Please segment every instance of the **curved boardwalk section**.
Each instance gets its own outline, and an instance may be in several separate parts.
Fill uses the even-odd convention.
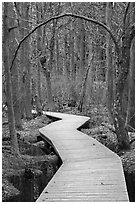
[[[65,201],[71,202],[75,201],[80,202],[80,201],[84,202],[88,201],[92,202],[96,201],[98,202],[129,201],[123,171],[122,165],[119,157],[103,145],[94,139],[77,130],[77,128],[90,119],[88,117],[65,114],[60,113],[46,112],[46,115],[62,119],[52,123],[45,127],[40,129],[40,133],[46,138],[53,143],[63,162],[62,166],[60,168],[50,181],[39,197],[37,202],[48,202],[53,201],[58,202]]]

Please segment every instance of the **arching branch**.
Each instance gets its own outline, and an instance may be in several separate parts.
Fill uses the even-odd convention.
[[[48,23],[55,19],[59,19],[65,17],[71,17],[69,16],[73,17],[83,19],[89,22],[91,22],[102,27],[103,28],[109,33],[115,45],[117,53],[118,51],[119,53],[119,50],[118,45],[114,36],[112,32],[109,27],[108,27],[104,24],[98,21],[91,18],[90,18],[80,15],[68,13],[64,14],[56,16],[53,17],[44,22],[43,22],[38,25],[33,29],[20,41],[18,46],[15,52],[10,68],[10,70],[12,69],[14,61],[15,61],[18,51],[23,42],[33,33],[40,27],[47,24]]]

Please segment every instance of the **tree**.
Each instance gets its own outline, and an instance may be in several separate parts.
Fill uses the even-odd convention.
[[[79,73],[80,78],[80,80],[83,75],[85,66],[85,35],[84,20],[83,19],[79,19],[80,29],[80,70],[79,68],[80,72],[80,75]]]
[[[57,35],[56,40],[56,70],[59,75],[61,72],[60,61],[59,48],[59,39],[57,38],[59,38]]]
[[[68,36],[66,33],[64,36],[64,56],[65,54],[64,59],[65,67],[64,74],[66,79],[66,83],[68,84],[70,79],[69,66],[68,57],[69,53],[68,42]]]
[[[71,77],[71,81],[75,81],[75,73],[76,75],[75,70],[75,66],[74,53],[75,53],[74,50],[74,37],[73,24],[73,20],[71,23],[71,30],[69,32],[69,37],[70,47],[69,45],[70,49],[69,51],[70,57],[70,71],[71,75],[70,73]]]
[[[40,115],[41,113],[42,115],[42,100],[41,85],[41,69],[40,64],[38,59],[37,61],[37,94],[35,94],[36,104],[37,113],[38,111]],[[39,55],[39,53],[42,52],[42,34],[43,32],[42,27],[38,29],[36,34],[37,36],[36,45],[37,51],[36,49],[37,55],[38,57]],[[37,7],[36,13],[37,23],[42,20],[43,15],[42,8],[42,3],[38,5],[38,3],[36,3],[36,9]]]
[[[112,116],[113,112],[113,108],[114,92],[114,88],[113,83],[115,79],[114,78],[115,75],[114,74],[115,70],[114,72],[115,67],[113,66],[112,55],[112,42],[109,34],[107,32],[106,34],[106,41],[107,45],[106,50],[106,63],[107,69],[106,74],[107,90],[107,106],[110,114],[110,118],[114,118]],[[111,27],[112,18],[112,14],[113,4],[112,2],[107,2],[106,5],[106,25],[108,25],[108,27]]]
[[[114,101],[113,111],[114,123],[116,131],[116,133],[118,137],[119,148],[129,148],[130,146],[129,140],[128,133],[125,127],[125,123],[123,119],[122,108],[122,99],[124,88],[124,86],[126,82],[129,71],[130,65],[130,49],[132,41],[134,38],[135,34],[135,30],[134,25],[131,25],[127,27],[126,21],[127,15],[127,10],[129,6],[129,3],[128,3],[126,8],[124,20],[123,25],[123,31],[121,47],[119,48],[118,55],[118,60],[117,64],[119,72],[118,78],[116,84],[116,97]]]
[[[31,114],[32,109],[32,105],[31,103],[32,99],[30,87],[31,72],[30,67],[30,61],[29,57],[30,49],[29,41],[27,38],[22,48],[22,63],[23,71],[22,80],[23,84],[22,84],[24,88],[24,105],[25,115],[26,119],[32,119],[32,112]],[[29,22],[29,14],[30,4],[26,2],[23,2],[22,5],[22,18],[26,20],[22,20],[22,36],[24,37],[26,30],[28,30],[30,29]]]
[[[135,125],[135,39],[133,39],[131,44],[130,51],[130,64],[129,71],[128,73],[126,82],[123,93],[123,99],[122,103],[123,105],[123,113],[125,121],[125,128],[130,131],[134,131]],[[126,20],[126,24],[129,25],[133,22],[135,21],[135,14],[134,10],[135,4],[133,3],[134,4],[130,4],[129,10],[127,15],[128,15]]]
[[[9,64],[9,36],[10,34],[8,24],[8,15],[7,17],[8,11],[8,3],[4,2],[4,6],[3,21],[3,58],[5,71],[6,83],[6,98],[8,109],[8,119],[9,129],[11,140],[13,153],[18,156],[20,155],[19,152],[19,150],[17,138],[15,126],[15,120],[13,106],[12,91],[12,87],[11,74]],[[12,30],[11,31],[12,33]]]
[[[31,101],[31,96],[30,83],[31,79],[30,74],[31,71],[30,66],[30,61],[29,57],[30,53],[30,41],[27,39],[23,45],[20,54],[20,65],[21,69],[19,70],[20,80],[20,95],[19,100],[20,98],[20,103],[21,115],[27,119],[32,119],[32,115],[31,110],[32,110]],[[15,3],[14,1],[14,5],[16,13],[16,18],[18,23],[19,31],[19,39],[22,39],[26,34],[30,28],[29,20],[29,16],[30,4],[26,2],[19,3]]]
[[[44,75],[46,78],[47,89],[48,101],[48,107],[51,111],[53,109],[54,105],[52,93],[51,84],[50,74],[51,76],[50,71],[50,69],[49,71],[47,67],[46,66],[46,61],[47,57],[46,56],[42,56],[40,59],[40,61],[43,71]]]
[[[12,84],[13,103],[14,112],[15,118],[15,125],[17,129],[21,130],[23,128],[22,125],[21,117],[20,104],[19,87],[19,71],[18,64],[19,63],[15,62],[14,67],[12,70],[11,74]],[[10,53],[10,61],[11,61],[15,48],[17,38],[16,40],[16,37],[17,27],[16,30],[14,28],[10,34],[10,51],[11,55]],[[9,24],[12,28],[13,27],[16,25],[17,25],[17,21],[14,19],[9,19]],[[14,14],[14,7],[13,3],[10,3],[10,8],[13,8],[11,9],[10,10],[10,15],[13,16],[14,16],[15,12]]]
[[[87,68],[85,76],[84,76],[81,90],[80,99],[78,107],[78,109],[81,113],[82,111],[83,105],[86,92],[86,90],[87,80],[88,76],[92,61],[93,61],[93,55],[92,58],[91,57],[90,62]]]

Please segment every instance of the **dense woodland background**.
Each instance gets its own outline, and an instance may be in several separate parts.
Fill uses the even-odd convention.
[[[24,2],[3,2],[2,7],[3,16],[2,39],[2,120],[3,125],[2,142],[3,175],[2,188],[2,196],[3,201],[35,201],[59,167],[61,165],[61,161],[47,142],[38,140],[40,136],[39,128],[49,124],[49,120],[45,115],[43,111],[54,111],[90,116],[89,124],[80,130],[98,140],[120,156],[123,166],[130,201],[135,201],[135,2]]]
[[[108,108],[111,123],[114,127],[120,148],[129,148],[130,144],[128,135],[128,131],[134,131],[135,125],[135,38],[135,2],[117,2],[113,3],[109,2],[49,2],[9,2],[3,4],[3,56],[2,79],[2,93],[3,113],[7,109],[10,133],[12,140],[13,150],[19,155],[16,133],[16,130],[22,129],[22,118],[29,120],[34,116],[32,110],[36,110],[40,116],[43,110],[60,111],[68,107],[74,107],[87,116],[89,110],[96,106],[97,110],[101,106]]]

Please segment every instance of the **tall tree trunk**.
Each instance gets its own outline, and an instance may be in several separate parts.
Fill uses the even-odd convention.
[[[50,110],[54,109],[54,102],[52,94],[51,80],[51,76],[53,65],[54,50],[55,42],[55,31],[57,23],[57,21],[55,20],[53,21],[52,36],[50,42],[50,58],[48,62],[48,68],[43,67],[43,64],[42,66],[44,70],[44,74],[46,78],[47,84],[47,88],[48,102],[48,106],[50,109]]]
[[[114,108],[113,106],[114,112],[114,123],[118,139],[118,143],[120,148],[127,148],[127,150],[130,146],[128,133],[125,127],[125,122],[123,118],[122,105],[122,100],[124,88],[124,86],[126,82],[129,71],[130,63],[130,51],[131,43],[134,37],[135,32],[134,27],[129,27],[126,31],[123,40],[122,45],[122,49],[121,57],[118,61],[118,66],[119,74],[118,79],[116,83],[116,97],[114,103]]]
[[[79,21],[80,25],[80,71],[79,76],[81,80],[84,72],[85,64],[85,34],[84,21],[82,20]]]
[[[17,63],[15,61],[14,66],[12,70],[12,88],[13,92],[12,90],[13,96],[13,104],[15,119],[15,123],[16,127],[18,130],[22,130],[23,129],[22,125],[21,116],[20,103],[19,88],[18,73]]]
[[[131,41],[130,56],[130,65],[128,77],[128,82],[127,80],[128,86],[128,97],[127,112],[126,116],[125,127],[131,131],[133,131],[135,127],[135,39],[133,39],[132,43]],[[131,2],[133,3],[130,3],[129,12],[130,15],[128,15],[127,22],[126,24],[130,25],[130,21],[135,22],[135,12],[133,12],[135,8],[135,2]]]
[[[21,115],[20,106],[20,102],[19,85],[19,74],[18,65],[17,61],[15,61],[14,66],[11,73],[12,76],[11,80],[12,78],[12,88],[13,100],[13,104],[15,119],[15,125],[17,129],[21,130],[23,128],[22,126]],[[17,37],[15,32],[18,32],[14,30],[13,30],[10,35],[11,43],[11,47],[10,51],[11,55],[10,55],[11,57],[9,58],[13,59],[13,54],[15,50],[14,48],[16,44],[15,38]],[[10,25],[11,27],[15,26],[17,22],[12,19],[10,19]],[[12,15],[12,16],[14,15],[14,11],[13,4],[12,2],[11,12],[13,12]]]
[[[46,56],[42,56],[40,59],[40,61],[44,75],[46,79],[47,85],[47,90],[48,104],[48,108],[49,110],[53,110],[54,105],[53,100],[52,92],[51,85],[51,75],[50,77],[51,72],[47,69],[46,64]]]
[[[38,59],[37,62],[37,98],[36,96],[37,100],[37,108],[39,111],[39,115],[41,111],[42,114],[42,100],[41,85],[41,69],[40,64]],[[45,28],[41,27],[37,30],[37,55],[39,55],[39,52],[42,52],[42,48],[43,44],[42,42],[43,42],[41,38],[39,37],[42,36],[43,30]],[[38,24],[41,19],[42,21],[42,6],[43,5],[39,4],[40,5],[36,4],[37,10],[38,10],[37,15],[37,22]]]
[[[20,155],[19,152],[19,150],[17,138],[15,127],[15,122],[13,106],[12,93],[12,89],[11,74],[9,68],[9,32],[7,16],[8,12],[8,5],[9,3],[4,2],[4,8],[3,25],[3,56],[5,72],[6,82],[6,97],[8,109],[8,119],[9,129],[11,140],[13,153],[18,156]]]
[[[71,75],[71,80],[74,81],[75,81],[75,73],[76,75],[75,70],[75,61],[74,56],[75,56],[74,52],[75,54],[74,49],[74,39],[73,26],[73,22],[71,25],[71,29],[73,30],[70,30],[70,35],[69,33],[70,37],[69,35],[70,39],[70,61]]]
[[[29,39],[26,39],[22,45],[21,50],[22,51],[21,56],[22,67],[21,80],[21,86],[22,100],[21,104],[22,116],[29,120],[30,119],[32,119],[32,103],[31,105],[32,99],[30,87],[31,76],[30,72],[29,51],[30,50]],[[29,16],[28,11],[29,13],[29,8],[30,4],[26,2],[22,2],[21,5],[21,15],[24,20],[21,21],[21,28],[20,33],[22,38],[23,37],[28,33],[28,29],[30,29],[28,19],[29,21]]]
[[[70,78],[70,68],[69,64],[70,66],[69,60],[70,58],[68,40],[68,36],[66,33],[64,36],[64,49],[65,55],[64,59],[65,57],[64,61],[64,65],[65,67],[64,72],[66,80],[66,82],[69,82]]]
[[[88,66],[84,77],[83,80],[81,91],[79,105],[78,104],[78,109],[81,113],[82,112],[84,100],[86,92],[86,88],[88,76],[92,61],[93,61],[93,55],[92,58],[91,58]]]
[[[56,20],[53,20],[52,35],[50,42],[50,47],[49,45],[50,53],[50,58],[48,64],[48,68],[50,71],[51,73],[53,66],[53,61],[54,53],[55,39],[55,33],[57,22]]]
[[[29,59],[30,43],[28,38],[24,43],[24,50],[25,56],[24,60],[25,72],[26,75],[25,80],[25,108],[26,118],[28,119],[32,119],[32,105],[31,103],[32,99],[30,87],[31,78],[30,63]],[[27,21],[28,19],[29,21],[29,11],[30,3],[24,2],[23,5],[24,3],[23,9],[24,7],[24,16]],[[25,24],[24,22],[26,28],[29,29],[30,29],[29,24],[26,20],[25,22]]]
[[[76,60],[75,58],[76,62],[76,81],[79,81],[80,69],[80,33],[76,36],[75,35],[76,45],[75,49],[77,50],[75,52],[76,56],[75,54]]]
[[[133,40],[132,43],[130,51],[130,69],[128,82],[129,86],[128,104],[127,111],[127,115],[126,119],[125,126],[126,127],[133,130],[135,127],[135,40]]]
[[[112,64],[113,63],[112,60],[112,42],[109,34],[107,32],[106,34],[106,40],[107,44],[106,53],[106,64],[107,68],[106,73],[107,91],[107,104],[110,115],[110,117],[112,120],[113,122],[113,108],[114,92],[113,82],[114,80],[114,70],[113,70],[114,68]],[[111,27],[112,13],[112,2],[107,2],[106,5],[106,24],[110,27]]]
[[[61,66],[60,60],[59,47],[59,41],[57,36],[56,41],[56,69],[58,74],[61,74],[61,69],[60,64]]]
[[[38,70],[37,74],[38,72],[38,85],[37,83],[38,95],[39,105],[39,109],[43,110],[42,109],[42,99],[41,86],[41,70],[39,62],[37,66],[37,72]]]
[[[44,66],[43,68],[45,77],[46,77],[47,90],[48,102],[48,106],[49,110],[54,110],[54,105],[52,93],[51,82],[51,75],[50,71],[48,71]]]
[[[94,53],[93,40],[89,39],[88,44],[89,48],[88,63],[89,65],[91,58],[91,56],[94,55],[92,65],[90,69],[89,68],[88,80],[88,84],[87,88],[89,93],[89,97],[92,98],[94,88],[95,74],[95,69],[94,71],[95,67],[94,63],[95,59],[95,54],[92,53]]]

